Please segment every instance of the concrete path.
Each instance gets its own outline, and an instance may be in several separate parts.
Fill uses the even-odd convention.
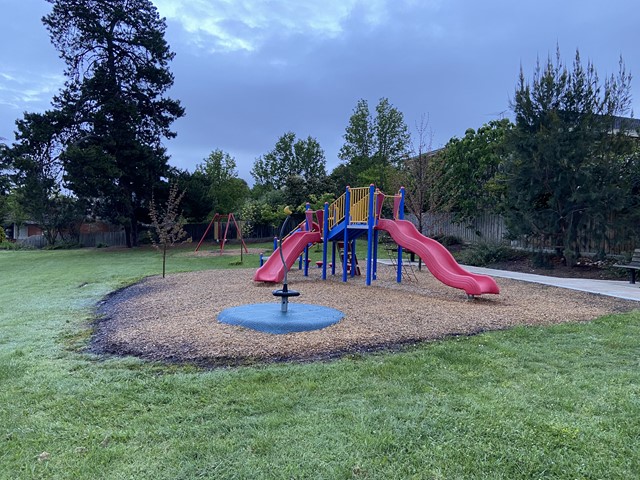
[[[551,277],[535,274],[531,274],[492,269],[470,266],[462,266],[467,270],[473,273],[485,274],[494,277],[506,278],[548,285],[564,288],[599,294],[630,300],[640,301],[640,284],[631,284],[627,281],[597,280],[592,279],[564,278]]]
[[[636,301],[640,302],[640,283],[635,284],[631,284],[627,281],[595,280],[593,279],[561,278],[525,273],[471,266],[460,265],[465,269],[473,273],[483,274],[500,278],[506,278],[576,290]],[[378,263],[389,265],[393,264],[392,260],[378,259]],[[405,262],[405,264],[411,264],[417,269],[418,262]]]

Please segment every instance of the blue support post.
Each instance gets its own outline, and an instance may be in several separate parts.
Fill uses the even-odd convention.
[[[373,254],[373,272],[372,276],[373,280],[377,280],[377,261],[378,251],[379,231],[375,229],[374,233]]]
[[[333,241],[332,244],[332,259],[331,274],[334,275],[335,275],[336,265],[336,245],[337,247],[336,241]]]
[[[322,279],[326,281],[327,269],[327,258],[328,242],[328,238],[329,234],[328,229],[329,203],[325,201],[324,208],[323,231],[323,241],[322,272]]]
[[[342,281],[345,282],[347,281],[347,260],[348,252],[347,254],[348,246],[348,226],[350,222],[350,187],[347,185],[345,195],[345,214],[344,221],[343,248],[343,274]]]
[[[308,276],[309,262],[309,248],[308,245],[305,249],[304,256],[304,276]]]
[[[356,273],[356,266],[357,262],[356,251],[355,252],[356,246],[356,239],[354,239],[350,241],[349,245],[351,264],[351,277],[354,277]]]
[[[374,202],[375,192],[375,186],[370,183],[369,192],[368,219],[367,252],[367,260],[366,283],[367,286],[371,285],[373,269],[373,242],[375,222]]]
[[[275,252],[278,248],[278,237],[274,237],[273,244],[273,251]]]
[[[308,243],[304,250],[304,276],[306,277],[308,276],[309,260],[309,246]],[[311,227],[310,216],[312,216],[312,213],[310,213],[310,204],[307,202],[305,206],[305,210],[306,220],[305,218],[306,231],[311,231]]]
[[[400,200],[397,213],[397,219],[400,220],[404,219],[404,197],[405,191],[404,187],[400,187]],[[397,283],[401,283],[402,277],[402,247],[398,244],[398,250],[397,273]]]

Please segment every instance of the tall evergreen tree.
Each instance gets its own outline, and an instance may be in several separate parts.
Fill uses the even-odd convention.
[[[554,63],[550,58],[544,66],[537,64],[532,83],[526,82],[522,69],[512,105],[517,123],[510,136],[512,154],[505,165],[509,208],[506,213],[510,230],[517,234],[526,234],[548,240],[563,254],[568,264],[573,264],[579,253],[578,233],[590,225],[601,233],[605,231],[606,223],[613,213],[620,212],[627,208],[630,197],[629,172],[625,172],[633,162],[633,142],[623,125],[616,124],[630,109],[630,78],[621,59],[619,73],[601,82],[593,65],[589,61],[585,67],[577,51],[571,69],[561,62],[559,50]]]
[[[137,245],[137,217],[145,215],[153,186],[168,172],[167,156],[161,140],[176,136],[169,128],[173,121],[185,113],[178,102],[164,96],[174,82],[168,66],[174,56],[164,38],[165,23],[150,0],[47,0],[53,4],[53,11],[42,19],[54,44],[67,66],[65,87],[54,100],[54,106],[64,115],[70,142],[62,157],[65,166],[68,185],[79,197],[91,200],[97,213],[125,226],[128,246]]]

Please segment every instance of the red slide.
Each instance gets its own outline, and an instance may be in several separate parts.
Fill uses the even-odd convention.
[[[306,231],[296,231],[282,242],[282,252],[288,269],[290,269],[300,255],[309,244],[317,243],[323,241],[320,232],[316,231],[312,232]],[[272,253],[264,264],[255,272],[253,280],[255,281],[277,283],[282,281],[284,277],[284,271],[279,249]]]
[[[419,233],[417,229],[411,222],[404,220],[379,219],[377,228],[388,232],[397,244],[419,255],[432,274],[440,281],[446,285],[464,290],[468,295],[499,294],[500,290],[493,278],[483,275],[474,274],[463,269],[456,261],[447,249],[438,242]]]

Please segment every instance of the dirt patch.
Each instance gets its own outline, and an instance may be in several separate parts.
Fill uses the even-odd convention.
[[[627,278],[628,276],[627,270],[611,266],[617,262],[613,259],[609,259],[605,261],[595,261],[588,258],[581,258],[575,266],[566,266],[560,257],[549,257],[547,265],[543,266],[536,265],[534,261],[528,257],[490,264],[485,267],[490,268],[518,272],[529,273],[562,278],[576,278],[606,280],[623,280]]]
[[[290,286],[303,294],[290,304],[295,309],[295,301],[332,307],[342,311],[346,315],[339,323],[322,330],[275,335],[219,323],[216,315],[225,308],[252,303],[272,303],[278,300],[272,296],[273,285],[255,283],[251,280],[255,269],[215,270],[170,275],[165,280],[156,275],[112,294],[99,305],[95,333],[90,347],[92,352],[122,355],[131,355],[159,361],[192,363],[208,367],[273,361],[326,359],[350,353],[386,349],[456,335],[468,335],[520,325],[545,325],[558,323],[587,321],[609,313],[628,311],[638,307],[635,302],[505,279],[497,279],[502,291],[500,295],[488,295],[469,301],[463,291],[444,286],[425,271],[416,272],[418,282],[396,284],[394,268],[380,266],[378,278],[371,287],[364,286],[364,277],[355,277],[345,284],[337,276],[322,282],[319,270],[312,269],[308,278],[296,269],[289,273]]]

